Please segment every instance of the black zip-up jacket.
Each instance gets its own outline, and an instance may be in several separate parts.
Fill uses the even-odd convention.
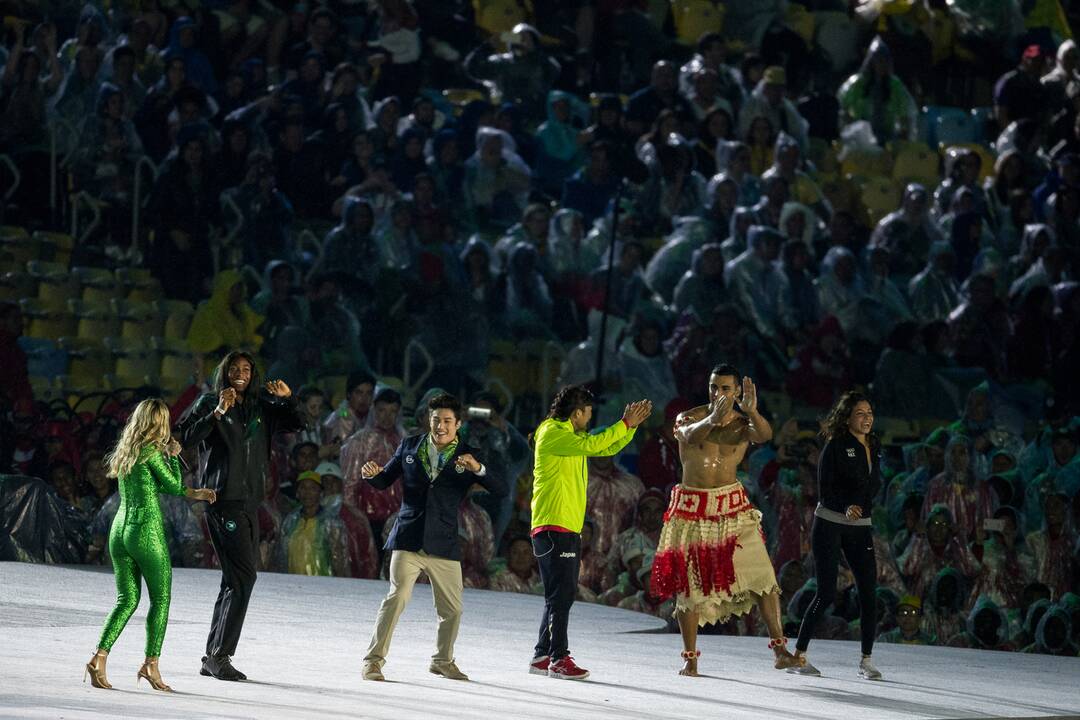
[[[204,394],[185,412],[176,427],[183,447],[198,445],[199,451],[199,467],[195,475],[194,486],[214,489],[218,495],[217,503],[242,503],[247,511],[255,511],[265,495],[265,479],[268,469],[272,436],[276,433],[298,431],[304,426],[295,395],[285,398],[278,398],[261,389],[250,391],[244,402],[232,406],[219,420],[212,415],[219,402],[216,394]]]
[[[865,446],[846,429],[828,441],[820,453],[818,467],[818,480],[819,502],[824,508],[843,514],[850,505],[857,505],[862,508],[863,516],[868,519],[880,486],[880,445],[871,435],[870,448],[871,467],[868,467]]]

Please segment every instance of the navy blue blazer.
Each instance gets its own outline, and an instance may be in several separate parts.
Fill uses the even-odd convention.
[[[492,495],[503,498],[509,491],[504,480],[493,476],[489,467],[485,464],[486,474],[481,476],[455,466],[455,459],[462,454],[472,454],[479,462],[483,463],[476,450],[460,440],[454,454],[433,481],[425,473],[418,453],[426,450],[427,432],[420,435],[407,438],[400,443],[394,455],[378,475],[366,480],[377,489],[386,489],[400,477],[403,485],[403,500],[394,525],[384,546],[386,550],[423,551],[430,555],[455,560],[462,559],[458,535],[458,507],[472,485],[479,483]]]

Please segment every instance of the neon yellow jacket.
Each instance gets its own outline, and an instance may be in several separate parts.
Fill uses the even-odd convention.
[[[586,505],[587,471],[587,456],[613,456],[623,449],[634,437],[635,431],[620,420],[597,434],[575,432],[570,422],[547,418],[539,426],[534,434],[535,452],[532,510],[532,528],[554,525],[579,533],[584,523]]]

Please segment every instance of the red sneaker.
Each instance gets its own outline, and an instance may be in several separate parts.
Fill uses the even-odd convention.
[[[529,673],[531,674],[547,676],[548,674],[550,663],[550,657],[546,655],[534,657],[529,666]]]
[[[552,663],[548,670],[548,676],[553,678],[575,680],[583,680],[589,676],[589,672],[586,670],[577,666],[572,657],[568,655]]]

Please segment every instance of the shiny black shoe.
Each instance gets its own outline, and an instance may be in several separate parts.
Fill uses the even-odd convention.
[[[203,658],[200,674],[206,676],[211,676],[217,679],[225,681],[236,681],[247,680],[246,676],[232,665],[229,656],[207,656]]]

